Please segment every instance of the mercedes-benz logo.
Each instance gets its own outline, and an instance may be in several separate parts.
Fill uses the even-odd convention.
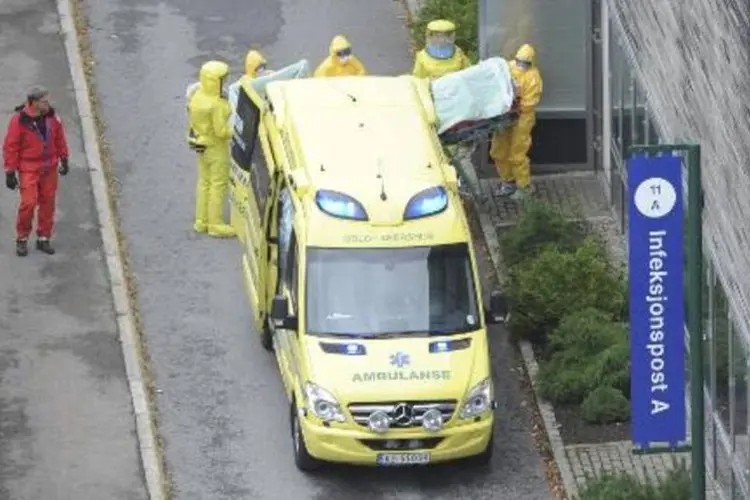
[[[407,426],[412,424],[414,418],[412,406],[406,403],[401,403],[396,405],[393,411],[393,422],[401,426]]]

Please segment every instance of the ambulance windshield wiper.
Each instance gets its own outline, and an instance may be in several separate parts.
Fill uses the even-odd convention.
[[[368,336],[354,333],[343,333],[321,332],[316,332],[314,333],[308,333],[308,334],[320,337],[335,338],[361,339],[366,338]]]
[[[369,338],[394,338],[413,337],[425,337],[435,335],[445,335],[445,333],[422,330],[404,330],[406,331],[387,332],[372,334]]]

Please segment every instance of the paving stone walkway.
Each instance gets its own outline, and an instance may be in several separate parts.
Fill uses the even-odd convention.
[[[559,206],[563,209],[574,210],[591,219],[598,220],[603,218],[611,219],[612,214],[598,178],[594,173],[586,172],[568,174],[555,174],[543,176],[536,178],[533,184],[533,198]],[[484,178],[480,180],[480,190],[486,197],[482,202],[482,208],[490,214],[490,219],[496,228],[513,227],[521,214],[521,204],[508,198],[499,196],[500,182],[495,178]]]
[[[690,453],[640,455],[634,455],[632,451],[632,443],[628,441],[620,441],[601,444],[589,444],[565,446],[565,455],[570,463],[576,485],[579,489],[583,486],[588,478],[598,476],[602,474],[623,472],[635,476],[642,481],[661,479],[671,470],[683,462],[689,467],[690,463]]]

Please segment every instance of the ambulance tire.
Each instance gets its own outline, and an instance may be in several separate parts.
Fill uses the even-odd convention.
[[[466,460],[472,465],[479,466],[486,466],[490,464],[492,460],[494,448],[494,432],[490,438],[487,446],[485,450],[478,454],[470,457]]]
[[[290,406],[290,424],[295,463],[296,466],[300,471],[309,473],[317,470],[321,467],[322,462],[309,454],[306,445],[299,418],[299,414],[296,403],[293,401]]]
[[[261,345],[266,351],[270,352],[274,352],[273,339],[273,333],[269,324],[268,317],[266,317],[263,323],[263,327],[260,336]]]

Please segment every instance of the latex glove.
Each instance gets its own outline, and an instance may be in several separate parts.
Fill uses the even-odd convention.
[[[67,158],[63,158],[62,160],[61,158],[60,165],[58,171],[60,175],[64,176],[68,174],[69,170],[69,163]]]
[[[9,172],[7,173],[6,174],[6,187],[11,190],[15,190],[18,186],[18,179],[16,173],[17,172]]]

